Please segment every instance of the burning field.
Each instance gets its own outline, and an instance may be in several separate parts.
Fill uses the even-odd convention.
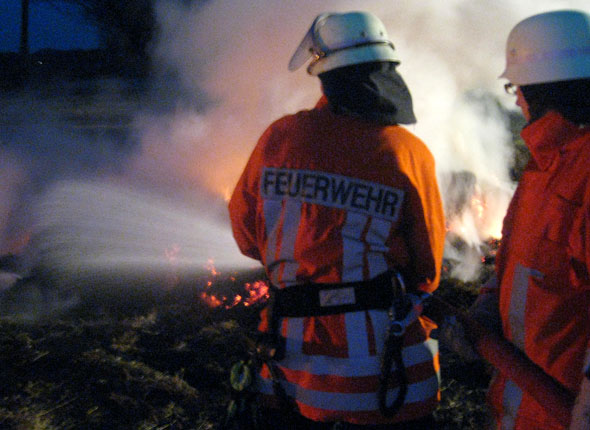
[[[143,82],[114,77],[34,85],[25,92],[0,93],[0,304],[0,428],[20,430],[84,429],[220,429],[230,397],[229,368],[244,356],[246,335],[257,326],[258,313],[268,296],[264,274],[237,250],[229,228],[226,200],[260,134],[276,118],[314,105],[320,96],[318,81],[286,70],[289,58],[314,16],[328,9],[345,10],[356,2],[331,1],[261,2],[256,8],[249,3],[219,0],[198,8],[189,2],[158,1],[158,36],[153,42],[153,74]],[[355,4],[382,17],[403,61],[399,68],[411,89],[419,122],[412,129],[430,148],[436,160],[447,219],[448,234],[442,283],[436,294],[460,308],[468,308],[492,268],[502,219],[527,153],[519,148],[518,133],[523,121],[497,79],[504,61],[503,39],[526,8],[519,4],[458,1],[450,5],[433,0],[388,2],[374,0]],[[443,430],[482,429],[488,418],[484,397],[491,370],[483,362],[463,363],[456,355],[442,349],[442,401],[435,415]],[[537,10],[551,2],[534,2]]]
[[[85,289],[68,309],[46,314],[34,320],[20,321],[8,318],[0,320],[0,371],[2,379],[0,402],[0,428],[36,430],[47,429],[221,429],[230,397],[229,372],[231,365],[245,357],[246,337],[256,326],[259,312],[267,297],[267,285],[262,271],[245,271],[237,273],[220,273],[211,261],[206,275],[191,282],[149,290],[131,286],[123,290],[97,284],[94,290]],[[435,414],[443,429],[481,429],[488,418],[484,402],[484,394],[490,373],[484,362],[465,364],[450,352],[442,350],[442,404]],[[469,306],[476,291],[474,285],[458,283],[446,278],[437,294],[459,306]],[[40,296],[36,307],[42,308],[44,299]]]

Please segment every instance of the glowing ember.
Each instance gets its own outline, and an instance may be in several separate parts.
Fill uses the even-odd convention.
[[[217,276],[220,274],[215,268],[213,259],[208,259],[206,267],[211,273],[212,276]]]
[[[211,278],[206,282],[206,290],[201,292],[199,296],[203,303],[210,307],[215,308],[223,306],[226,309],[233,308],[237,306],[241,306],[248,307],[256,303],[262,303],[269,298],[269,287],[267,283],[261,280],[250,283],[243,284],[243,292],[239,291],[239,288],[231,288],[236,292],[233,298],[226,295],[220,295],[213,292],[216,284],[221,274],[215,268],[213,260],[211,258],[207,264],[207,269],[210,273]],[[228,279],[232,283],[237,283],[236,277],[232,276]]]
[[[245,283],[245,288],[249,295],[244,302],[244,306],[248,306],[261,300],[267,300],[269,297],[269,287],[267,283],[263,281],[257,281],[251,284],[249,283]]]
[[[212,307],[218,307],[224,304],[224,301],[219,299],[214,295],[211,295],[206,292],[201,292],[199,296],[200,298],[207,306]]]

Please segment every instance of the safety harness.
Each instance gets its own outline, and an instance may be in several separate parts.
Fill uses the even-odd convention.
[[[274,392],[286,413],[294,413],[297,408],[295,402],[288,397],[280,383],[280,371],[276,363],[284,357],[285,347],[285,340],[280,334],[280,322],[283,317],[304,317],[329,315],[356,311],[378,309],[387,310],[390,320],[384,351],[381,359],[380,384],[377,392],[380,411],[385,417],[393,417],[404,403],[408,388],[408,380],[402,354],[405,329],[416,320],[422,311],[422,304],[431,295],[424,293],[408,293],[403,278],[399,272],[386,272],[368,281],[329,284],[307,283],[280,289],[272,285],[268,304],[269,332],[257,334],[256,339],[251,348],[250,359],[247,363],[242,361],[233,366],[231,376],[232,388],[241,394],[246,390],[242,381],[247,381],[248,388],[252,381],[252,369],[258,370],[265,363],[270,371]],[[391,404],[387,404],[387,393],[392,377],[399,389],[396,397]],[[229,407],[237,408],[238,402],[234,401]],[[239,428],[250,428],[244,425]]]
[[[380,411],[384,416],[391,418],[396,414],[404,403],[408,388],[408,380],[402,353],[406,328],[416,320],[422,312],[424,302],[431,296],[427,293],[408,293],[403,278],[399,272],[395,272],[392,282],[393,297],[389,311],[390,323],[381,362],[380,380],[378,392],[378,399]],[[387,391],[392,377],[396,380],[399,391],[395,399],[391,404],[387,405]],[[395,363],[395,369],[392,373],[392,368]]]

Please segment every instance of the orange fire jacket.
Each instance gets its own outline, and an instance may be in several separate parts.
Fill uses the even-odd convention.
[[[578,392],[582,376],[582,370],[590,339],[590,180],[590,127],[581,128],[567,121],[557,112],[550,113],[526,127],[521,134],[531,152],[531,159],[523,174],[504,220],[502,242],[496,261],[499,299],[504,335],[550,375],[574,392]],[[566,429],[568,423],[559,423],[528,395],[521,390],[511,381],[496,375],[490,388],[489,397],[498,422],[505,430]]]
[[[281,288],[308,282],[331,283],[368,280],[394,267],[403,268],[422,291],[431,292],[438,287],[445,231],[443,211],[435,175],[434,161],[425,144],[401,126],[381,126],[332,113],[323,97],[316,107],[278,120],[265,131],[253,152],[231,198],[229,209],[235,240],[243,253],[262,262],[272,283]],[[286,358],[279,363],[285,391],[294,398],[301,414],[316,421],[345,421],[361,424],[382,423],[419,418],[431,412],[439,399],[437,343],[427,336],[434,324],[423,319],[411,326],[405,340],[404,357],[410,381],[405,405],[394,419],[386,419],[379,413],[377,394],[380,356],[383,350],[388,322],[386,310],[368,310],[326,316],[282,319],[280,330],[286,341]],[[269,370],[264,368],[259,379],[261,393],[272,394]],[[390,396],[396,396],[396,385],[391,385]]]

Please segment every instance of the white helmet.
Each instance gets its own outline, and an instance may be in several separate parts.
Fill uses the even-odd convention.
[[[562,10],[543,13],[529,17],[516,25],[509,34],[506,49],[506,68],[500,77],[505,78],[515,85],[527,85],[585,78],[590,78],[590,15],[581,11],[569,10]]]
[[[289,70],[293,71],[300,68],[308,59],[313,58],[307,70],[313,76],[337,68],[357,64],[376,61],[389,61],[399,63],[399,59],[392,43],[388,38],[385,26],[375,15],[365,12],[349,12],[347,13],[325,13],[316,17],[306,35],[293,55],[289,63]]]

